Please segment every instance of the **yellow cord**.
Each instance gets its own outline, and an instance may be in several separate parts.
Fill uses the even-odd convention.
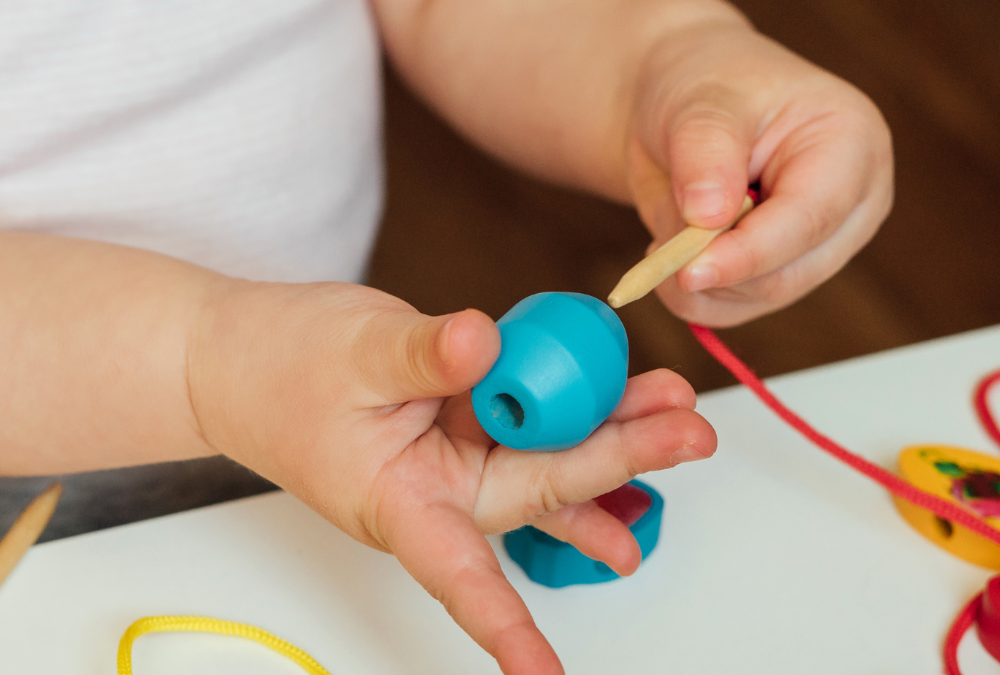
[[[239,637],[255,641],[292,660],[311,675],[331,675],[319,663],[303,650],[285,641],[270,633],[252,625],[196,616],[155,616],[139,619],[128,628],[120,640],[117,663],[118,675],[132,675],[132,645],[137,638],[145,633],[175,631],[207,632]]]

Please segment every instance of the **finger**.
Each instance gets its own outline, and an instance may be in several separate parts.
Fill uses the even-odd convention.
[[[734,285],[775,271],[819,247],[844,225],[852,211],[863,199],[868,176],[857,168],[865,164],[865,150],[848,141],[831,135],[823,139],[812,139],[791,155],[777,159],[776,175],[766,191],[767,199],[732,230],[720,236],[700,255],[679,272],[678,278],[681,288],[689,292]],[[877,222],[865,233],[857,233],[858,249],[874,232]]]
[[[441,505],[401,508],[395,515],[396,526],[387,538],[390,548],[410,574],[434,597],[440,601],[451,616],[480,646],[494,657],[505,675],[560,675],[564,672],[554,651],[536,626],[525,604],[503,574],[492,548],[468,515],[449,505]]]
[[[714,452],[716,445],[715,431],[700,415],[686,408],[679,408],[620,423],[608,422],[577,447],[558,452],[525,452],[499,446],[491,452],[484,467],[475,513],[477,523],[484,532],[506,531],[520,526],[544,514],[553,513],[565,506],[584,502],[615,489],[639,474],[671,467],[679,463],[708,457]]]
[[[695,394],[689,383],[676,373],[665,369],[658,369],[628,379],[622,400],[609,417],[606,424],[624,423],[674,409],[694,410]],[[468,417],[472,416],[471,403],[467,412],[460,396],[448,401],[439,418],[439,422],[447,425],[449,438],[465,443],[481,443],[496,444],[483,431],[479,437],[467,428]],[[511,456],[534,459],[532,463],[545,464],[548,458],[566,453],[542,453],[522,452],[500,447],[491,452],[484,467],[484,484],[489,487],[489,480],[496,478],[508,471],[524,469],[516,462],[510,462]],[[482,526],[495,511],[497,504],[490,505],[486,500],[506,498],[509,494],[499,491],[490,494],[481,487],[477,509],[477,520]],[[509,530],[531,521],[534,516],[548,512],[537,507],[537,497],[531,497],[529,509],[522,519],[502,521],[508,526],[493,524],[484,531],[497,532]],[[515,490],[514,494],[524,494],[524,485],[534,483],[535,477],[513,477],[505,478],[504,483]],[[584,502],[619,486],[611,485],[608,489],[578,500]],[[517,480],[527,481],[520,485],[516,485]],[[632,476],[627,476],[620,481],[625,482]],[[566,517],[572,516],[572,512],[565,512]]]
[[[883,118],[873,104],[861,94],[848,88],[847,92],[837,89],[840,103],[832,113],[820,114],[810,108],[806,117],[791,109],[774,121],[760,139],[752,164],[760,167],[762,185],[766,198],[762,204],[733,230],[721,236],[680,274],[681,287],[689,291],[707,288],[732,286],[785,268],[837,235],[839,251],[847,241],[847,257],[867,243],[887,214],[892,202],[892,142]],[[840,265],[825,265],[816,276],[822,281],[832,275]],[[714,277],[715,283],[706,285],[701,279]],[[844,104],[844,95],[851,97],[854,103]],[[828,255],[829,259],[847,258]]]
[[[855,228],[880,223],[885,216],[890,198],[865,201],[849,216],[844,226],[824,243],[791,263],[774,271],[729,287],[716,288],[696,293],[683,292],[676,281],[665,283],[656,292],[672,313],[687,321],[715,327],[726,327],[739,324],[790,305],[838,271],[857,252],[858,244]]]
[[[662,141],[664,165],[670,175],[675,198],[686,224],[709,228],[726,227],[736,216],[744,197],[748,181],[748,168],[754,136],[753,117],[745,108],[745,99],[726,87],[713,84],[699,87],[671,104],[666,117],[668,121]]]
[[[642,554],[638,543],[628,527],[617,518],[591,500],[562,508],[554,513],[541,516],[529,524],[560,540],[571,544],[586,556],[604,563],[621,576],[627,576],[637,571],[642,559]]]
[[[696,400],[695,392],[689,383],[680,375],[667,369],[658,369],[629,378],[621,401],[608,419],[613,422],[621,422],[647,416],[662,410],[677,408],[695,409]]]
[[[690,384],[681,375],[666,369],[658,369],[629,378],[622,400],[608,419],[614,422],[626,421],[652,414],[661,410],[680,408],[695,409],[696,395]],[[469,394],[465,393],[448,399],[441,409],[436,421],[452,442],[490,447],[496,445],[475,418]]]
[[[359,332],[354,343],[351,356],[358,378],[374,395],[377,405],[395,404],[417,399],[450,396],[464,391],[482,379],[498,356],[500,347],[499,332],[491,319],[477,310],[469,309],[455,314],[438,317],[429,317],[413,311],[382,312],[372,317]]]

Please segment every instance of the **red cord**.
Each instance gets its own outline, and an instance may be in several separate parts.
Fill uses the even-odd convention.
[[[940,517],[958,524],[1000,545],[1000,532],[978,516],[953,503],[917,488],[894,474],[851,452],[816,430],[777,399],[747,365],[728,349],[709,328],[689,323],[689,328],[701,344],[742,383],[746,386],[768,407],[791,426],[823,450],[881,485],[897,496],[934,513]]]
[[[976,411],[982,425],[986,431],[997,444],[1000,445],[1000,428],[990,409],[988,402],[988,395],[991,387],[1000,381],[1000,369],[984,377],[977,386],[974,396],[974,403]]]
[[[944,662],[946,675],[961,675],[957,658],[957,650],[964,635],[975,622],[979,612],[982,601],[982,593],[979,593],[966,604],[955,618],[947,634],[944,645]]]
[[[932,512],[940,517],[957,523],[1000,545],[1000,533],[981,518],[951,502],[919,489],[890,472],[853,453],[818,431],[784,405],[749,368],[707,327],[688,323],[689,329],[708,352],[779,417],[824,451],[878,483],[895,495]],[[966,604],[955,619],[946,637],[944,647],[945,675],[961,675],[957,659],[957,649],[964,635],[975,622],[980,610],[983,594],[979,593]],[[987,398],[991,387],[1000,381],[1000,369],[986,376],[978,385],[974,395],[975,409],[984,428],[994,441],[1000,446],[1000,428],[989,407]],[[749,193],[755,204],[759,204],[760,197],[757,191],[750,188]]]

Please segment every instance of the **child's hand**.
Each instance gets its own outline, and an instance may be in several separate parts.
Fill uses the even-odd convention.
[[[589,500],[643,473],[711,455],[715,446],[714,430],[694,411],[694,392],[680,376],[661,369],[632,379],[613,417],[579,447],[556,453],[523,452],[496,446],[476,422],[467,390],[487,373],[499,353],[499,333],[491,319],[473,309],[445,317],[424,317],[402,301],[371,289],[346,284],[268,285],[226,281],[206,304],[189,351],[190,394],[199,424],[208,443],[289,490],[359,541],[393,554],[475,640],[496,658],[505,673],[561,673],[558,659],[533,622],[527,608],[505,578],[485,535],[531,523],[626,575],[636,571],[642,556],[627,527]]]
[[[748,184],[760,180],[764,202],[730,232],[719,236],[701,255],[658,288],[658,295],[673,312],[687,320],[714,325],[732,325],[786,306],[835,274],[870,238],[891,208],[893,189],[892,151],[889,132],[877,108],[855,88],[770,41],[738,20],[715,20],[678,28],[658,42],[645,59],[636,83],[636,97],[627,157],[628,187],[643,219],[654,235],[656,248],[689,223],[710,228],[726,226],[735,217]]]

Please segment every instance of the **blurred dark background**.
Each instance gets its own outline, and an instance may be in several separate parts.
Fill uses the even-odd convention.
[[[736,3],[761,31],[864,90],[882,110],[894,134],[897,184],[896,207],[876,238],[838,275],[792,307],[720,335],[761,374],[768,376],[955,333],[1000,322],[1000,218],[992,201],[1000,195],[1000,7],[994,0],[965,0],[959,5],[920,0],[741,0]],[[649,238],[633,210],[543,184],[520,175],[468,145],[429,112],[388,69],[386,76],[388,198],[382,232],[371,268],[371,284],[406,300],[422,311],[436,315],[474,306],[497,318],[521,298],[539,291],[570,290],[605,297],[621,275],[642,257]],[[734,382],[692,339],[683,325],[650,296],[620,311],[630,337],[633,374],[660,366],[676,369],[701,392]]]

